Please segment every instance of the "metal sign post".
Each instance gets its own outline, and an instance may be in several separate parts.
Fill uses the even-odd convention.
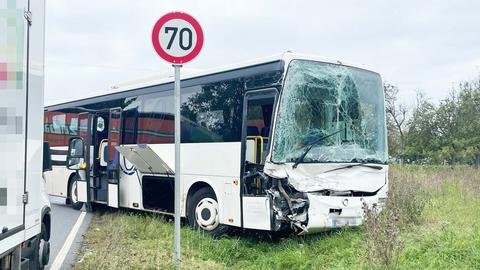
[[[181,264],[181,247],[180,243],[181,237],[180,232],[181,198],[180,148],[181,142],[181,124],[180,101],[180,69],[183,63],[193,60],[199,53],[203,45],[203,32],[199,23],[191,16],[185,13],[179,12],[173,12],[163,15],[156,23],[152,31],[152,43],[155,50],[161,58],[173,64],[175,72],[174,92],[175,122],[174,135],[175,133],[175,183],[174,196],[175,200],[174,205],[175,214],[174,235],[174,251],[173,262],[176,269],[179,269]]]
[[[174,198],[175,198],[174,207],[175,214],[174,221],[174,264],[177,269],[181,268],[180,267],[181,257],[180,234],[180,217],[181,213],[180,208],[180,197],[181,199],[180,190],[180,153],[181,135],[180,94],[180,69],[182,65],[173,64],[175,72],[174,93],[174,98],[175,116],[174,120],[175,148],[175,175]]]

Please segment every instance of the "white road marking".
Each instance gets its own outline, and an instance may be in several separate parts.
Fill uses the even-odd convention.
[[[77,220],[66,239],[64,244],[61,249],[58,253],[50,268],[50,270],[57,270],[61,269],[61,267],[72,245],[76,235],[79,229],[82,224],[86,214],[87,213],[82,211],[79,216]]]

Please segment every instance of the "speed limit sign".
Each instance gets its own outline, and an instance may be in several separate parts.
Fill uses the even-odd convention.
[[[190,61],[198,55],[203,45],[203,32],[201,27],[197,20],[188,14],[181,12],[171,12],[161,17],[154,26],[152,33],[152,42],[155,50],[161,58],[173,64],[182,64]]]
[[[180,73],[180,69],[183,64],[192,60],[198,55],[203,45],[204,38],[202,29],[197,21],[191,16],[185,13],[179,12],[171,12],[161,17],[155,24],[152,31],[152,43],[155,50],[161,58],[173,64],[175,76],[174,85],[174,104],[175,110],[174,124],[175,146],[175,156],[174,207],[174,254],[174,265],[176,269],[180,268],[181,259],[180,230],[180,217],[181,213],[180,204],[180,189],[181,185],[180,160],[181,126],[180,95],[181,86]]]

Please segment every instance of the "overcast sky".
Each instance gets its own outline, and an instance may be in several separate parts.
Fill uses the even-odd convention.
[[[416,90],[421,90],[434,101],[444,98],[456,83],[472,79],[480,74],[480,1],[370,1],[366,0],[350,1],[230,1],[220,0],[212,1],[108,0],[84,1],[46,0],[46,91],[45,100],[47,105],[98,93],[107,93],[112,85],[156,74],[167,74],[172,72],[172,67],[158,58],[150,42],[151,30],[156,20],[162,15],[171,11],[184,11],[194,16],[203,27],[205,36],[204,47],[198,58],[184,67],[194,69],[210,68],[275,54],[288,50],[317,55],[357,64],[365,64],[381,74],[384,80],[397,85],[401,90],[401,100],[406,103],[414,104]]]

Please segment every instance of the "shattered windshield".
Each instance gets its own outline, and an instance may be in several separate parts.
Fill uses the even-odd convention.
[[[380,76],[376,73],[356,68],[333,64],[302,60],[293,60],[289,65],[279,106],[277,121],[274,133],[274,143],[272,155],[272,161],[278,163],[297,161],[309,149],[307,154],[302,158],[302,162],[362,162],[383,163],[387,162],[386,134],[383,90]]]

